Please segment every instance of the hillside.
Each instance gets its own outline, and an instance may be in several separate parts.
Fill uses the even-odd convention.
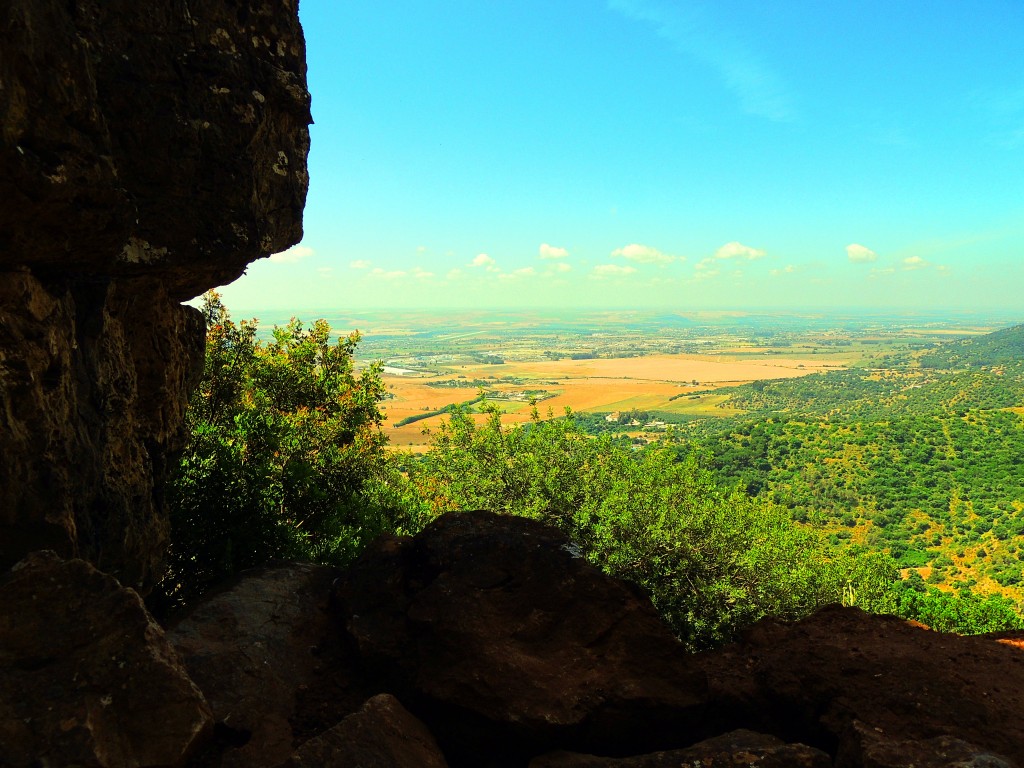
[[[683,426],[685,450],[702,454],[717,477],[755,496],[762,496],[789,508],[795,518],[826,529],[834,541],[851,540],[889,551],[905,569],[914,568],[935,586],[1002,593],[1018,601],[1024,596],[1024,549],[1016,543],[1024,528],[1024,486],[1018,469],[1024,462],[1024,365],[1014,357],[1024,346],[1024,326],[1016,326],[972,339],[945,343],[925,356],[930,367],[881,370],[852,369],[775,382],[756,382],[731,389],[723,406],[742,409],[743,415],[721,420],[706,419]]]
[[[1015,363],[1024,359],[1024,324],[1020,324],[978,337],[970,338],[945,344],[939,349],[921,356],[919,360],[921,366],[927,368],[955,368],[1002,365]]]

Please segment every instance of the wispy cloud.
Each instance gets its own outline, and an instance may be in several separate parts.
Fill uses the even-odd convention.
[[[302,245],[295,245],[284,251],[270,256],[269,261],[277,263],[294,263],[315,253],[314,249],[310,247]]]
[[[372,266],[371,262],[367,260],[360,259],[351,261],[349,265],[351,269],[362,270],[367,269]]]
[[[862,245],[855,243],[850,243],[845,249],[850,262],[859,263],[869,263],[877,260],[877,253],[870,249]]]
[[[707,257],[694,264],[695,274],[695,279],[700,280],[713,278],[719,274],[718,264],[713,257]]]
[[[407,274],[407,272],[400,270],[385,270],[381,268],[375,268],[369,273],[374,277],[387,280],[394,280],[404,278]]]
[[[715,253],[715,258],[722,259],[732,259],[736,258],[750,260],[754,260],[762,258],[767,255],[766,251],[741,244],[735,241],[724,244]]]
[[[567,249],[553,246],[547,243],[542,243],[538,250],[540,258],[545,259],[559,259],[567,257],[569,253]]]
[[[507,280],[511,280],[530,277],[534,276],[536,274],[536,270],[532,267],[524,267],[508,273],[500,274],[498,279]]]
[[[591,273],[591,277],[602,279],[612,277],[632,275],[637,272],[636,268],[628,265],[624,266],[613,264],[602,264],[594,267]]]
[[[613,250],[610,255],[612,257],[620,257],[638,263],[650,263],[664,265],[679,260],[685,260],[685,257],[679,257],[664,253],[652,247],[645,245],[635,243]]]
[[[662,0],[608,0],[608,7],[634,20],[652,24],[659,36],[667,40],[678,50],[716,71],[728,89],[736,95],[744,111],[773,121],[784,122],[795,120],[795,110],[786,84],[753,50],[727,31],[706,20],[692,2],[671,4]]]
[[[926,268],[932,264],[919,256],[912,256],[904,259],[903,262],[903,269],[908,270],[912,270]]]
[[[795,266],[790,264],[782,268],[777,268],[770,271],[771,276],[778,277],[787,274],[794,274],[797,270]]]

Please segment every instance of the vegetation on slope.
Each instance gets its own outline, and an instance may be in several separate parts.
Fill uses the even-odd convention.
[[[276,330],[268,344],[255,339],[255,323],[234,323],[213,293],[206,298],[208,337],[205,377],[188,413],[193,436],[171,491],[173,547],[162,594],[173,603],[186,601],[237,570],[285,557],[344,564],[381,533],[411,533],[442,512],[482,508],[541,519],[562,529],[583,555],[609,573],[640,584],[689,648],[705,648],[733,638],[739,629],[766,615],[797,618],[826,603],[840,601],[921,620],[937,628],[965,632],[1021,626],[1014,604],[1005,598],[973,592],[966,581],[955,595],[925,583],[915,571],[901,581],[897,565],[929,561],[935,574],[962,567],[940,559],[950,542],[963,542],[962,559],[992,557],[1004,582],[1019,577],[1017,485],[1009,486],[1022,454],[1019,418],[1003,409],[1019,390],[1013,380],[918,378],[844,372],[736,389],[732,397],[760,415],[756,421],[725,420],[725,430],[698,426],[641,450],[612,435],[587,436],[594,419],[535,417],[526,427],[502,427],[498,407],[483,402],[484,422],[455,407],[420,463],[385,451],[379,406],[385,395],[377,366],[356,374],[352,361],[357,335],[331,342],[330,329],[322,320],[308,330],[296,321]],[[943,419],[919,414],[905,403],[943,404]],[[1013,554],[1016,570],[1004,564]]]

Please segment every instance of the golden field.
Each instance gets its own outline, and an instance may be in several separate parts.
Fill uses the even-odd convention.
[[[384,403],[388,423],[385,429],[393,447],[403,450],[423,451],[429,441],[422,431],[437,427],[447,416],[436,416],[396,428],[390,425],[407,417],[478,397],[478,387],[430,387],[431,381],[448,381],[464,375],[467,380],[496,380],[488,387],[504,394],[541,389],[554,396],[538,404],[543,415],[549,410],[559,416],[567,406],[574,411],[594,411],[609,412],[634,408],[698,414],[717,413],[725,416],[733,412],[719,407],[725,396],[709,394],[670,400],[672,396],[759,380],[791,378],[845,366],[841,361],[773,356],[737,359],[719,355],[654,355],[633,358],[511,362],[501,365],[470,364],[455,366],[438,376],[414,376],[384,375],[384,380],[392,397]],[[504,402],[499,403],[508,413],[502,418],[507,424],[529,420],[530,409],[524,402]],[[522,378],[523,384],[497,383],[501,378]]]

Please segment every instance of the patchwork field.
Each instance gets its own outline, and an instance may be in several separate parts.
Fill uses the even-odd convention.
[[[499,365],[475,364],[456,365],[437,375],[384,375],[391,398],[384,404],[389,424],[386,429],[392,445],[401,450],[423,451],[428,441],[423,429],[435,429],[448,416],[437,415],[395,428],[394,424],[406,418],[477,398],[482,386],[431,386],[431,383],[450,382],[453,378],[487,382],[486,390],[524,399],[505,401],[494,397],[507,412],[505,423],[528,421],[531,413],[523,392],[541,390],[546,394],[538,405],[542,412],[562,413],[567,406],[575,411],[657,410],[700,415],[733,413],[717,407],[724,397],[712,395],[684,396],[689,393],[758,380],[792,378],[844,366],[838,360],[771,357],[737,360],[721,355],[656,355],[617,359],[558,360],[508,363]],[[522,383],[504,383],[513,378]]]

